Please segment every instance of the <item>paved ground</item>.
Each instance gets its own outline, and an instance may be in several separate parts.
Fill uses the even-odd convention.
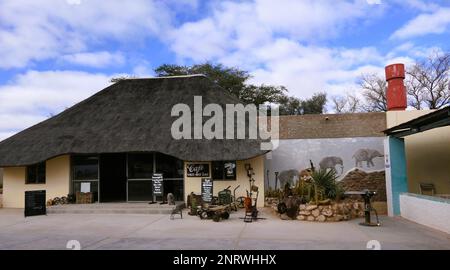
[[[335,223],[314,223],[299,221],[286,221],[280,220],[269,213],[262,214],[269,219],[246,224],[239,218],[243,213],[233,213],[229,220],[218,223],[186,215],[181,219],[170,220],[168,215],[127,215],[107,214],[101,215],[79,214],[57,214],[24,218],[22,210],[0,209],[0,249],[66,249],[68,240],[79,240],[82,249],[366,249],[366,245],[369,240],[379,240],[382,249],[450,249],[450,235],[398,218],[382,217],[383,227],[365,227],[357,225],[360,220]]]

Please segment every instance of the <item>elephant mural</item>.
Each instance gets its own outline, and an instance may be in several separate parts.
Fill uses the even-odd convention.
[[[325,157],[320,161],[319,165],[320,169],[331,169],[336,171],[337,173],[336,166],[340,164],[341,172],[342,175],[344,167],[342,158],[335,156],[327,156],[329,157]]]
[[[355,159],[355,166],[358,167],[363,167],[363,161],[366,161],[367,167],[374,167],[373,159],[377,157],[381,157],[385,156],[378,151],[373,149],[360,149],[356,151],[352,157]]]
[[[299,173],[297,170],[293,169],[289,170],[287,170],[280,172],[278,176],[279,186],[280,188],[284,188],[285,184],[288,183],[289,183],[290,186],[293,186],[299,179]]]

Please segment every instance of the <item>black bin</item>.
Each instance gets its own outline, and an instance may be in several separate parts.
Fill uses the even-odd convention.
[[[25,208],[24,213],[25,217],[29,216],[42,215],[46,215],[46,191],[44,190],[40,190],[36,191],[25,191]]]

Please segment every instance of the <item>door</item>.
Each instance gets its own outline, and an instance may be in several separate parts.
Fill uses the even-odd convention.
[[[126,169],[126,154],[118,154],[100,154],[100,202],[122,202],[126,201],[127,184]]]

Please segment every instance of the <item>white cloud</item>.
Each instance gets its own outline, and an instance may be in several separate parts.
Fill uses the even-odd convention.
[[[338,89],[356,86],[356,82],[361,73],[366,72],[372,73],[376,67],[381,66],[384,61],[384,57],[374,47],[366,47],[358,49],[332,48],[301,45],[293,41],[284,39],[282,40],[277,40],[272,44],[255,51],[255,55],[250,53],[247,57],[254,59],[260,59],[261,63],[264,67],[255,69],[252,73],[254,76],[252,83],[267,83],[284,85],[290,90],[290,94],[300,97],[308,97],[318,91],[325,91],[331,94],[339,94]],[[267,55],[263,52],[271,52]]]
[[[58,113],[65,109],[103,89],[109,85],[110,76],[102,74],[92,74],[84,72],[70,71],[29,71],[19,75],[7,84],[0,86],[0,140],[14,133],[37,123],[49,117],[49,115]]]
[[[116,52],[117,53],[112,53],[105,51],[101,51],[99,52],[90,52],[70,54],[62,56],[61,59],[66,62],[73,64],[98,68],[105,67],[113,65],[116,66],[121,65],[125,62],[125,58],[122,53]]]
[[[431,13],[424,13],[419,15],[413,19],[408,22],[403,26],[392,34],[391,37],[393,39],[404,39],[432,34],[441,34],[447,31],[450,24],[450,8],[441,8]]]
[[[439,5],[428,0],[390,0],[403,8],[406,8],[418,10],[423,12],[427,12],[434,11],[438,9],[439,9]]]
[[[175,29],[169,34],[168,41],[172,49],[179,57],[191,59],[198,61],[206,59],[228,56],[230,51],[251,49],[271,41],[275,37],[285,36],[297,41],[306,41],[328,39],[337,35],[342,32],[344,27],[358,20],[369,20],[381,13],[384,9],[368,4],[364,1],[339,1],[330,5],[329,1],[307,1],[285,0],[276,1],[266,0],[256,0],[251,2],[238,3],[229,1],[221,2],[213,8],[210,16],[193,22],[187,22]]]
[[[325,91],[335,84],[350,85],[355,79],[353,71],[359,67],[374,64],[382,65],[384,58],[374,47],[367,47],[350,49],[346,48],[331,48],[317,45],[320,41],[332,39],[356,22],[363,23],[376,17],[384,11],[384,5],[368,5],[366,1],[337,1],[330,5],[329,1],[306,1],[284,0],[280,1],[256,0],[247,2],[221,2],[212,8],[212,12],[207,16],[195,21],[186,22],[169,33],[167,42],[179,58],[200,62],[206,60],[218,61],[228,66],[236,66],[251,72],[254,83],[279,84],[287,86],[293,95],[300,97],[310,96],[314,91]]]
[[[300,1],[294,0],[275,1],[269,0],[257,0],[255,3],[256,17],[263,26],[271,29],[276,32],[287,33],[296,38],[302,40],[308,40],[312,38],[328,38],[330,35],[334,35],[343,26],[355,19],[367,16],[369,11],[374,9],[364,1],[335,1],[331,5],[329,1],[313,0]]]
[[[60,55],[77,53],[85,51],[90,44],[107,44],[112,40],[127,42],[134,39],[141,39],[151,35],[156,35],[166,31],[170,24],[170,13],[164,3],[157,1],[136,0],[132,1],[111,0],[107,2],[100,0],[81,1],[77,6],[64,1],[54,1],[38,0],[34,1],[20,0],[2,0],[0,4],[1,15],[0,20],[0,54],[0,68],[24,67],[31,62],[55,58]]]
[[[146,61],[141,61],[143,62],[139,64],[133,68],[133,72],[132,75],[141,78],[151,77],[154,76],[154,72],[153,71],[150,67],[150,64]]]

